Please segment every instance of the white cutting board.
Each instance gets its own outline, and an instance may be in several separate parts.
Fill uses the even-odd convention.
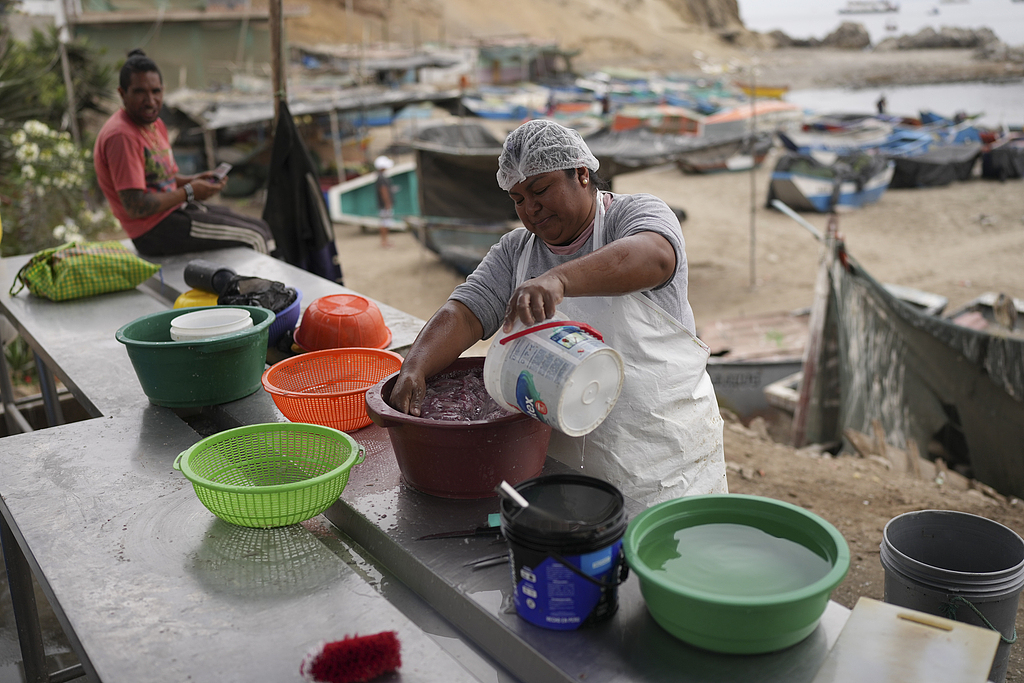
[[[860,597],[835,644],[812,683],[986,683],[1000,638],[997,632],[867,598]]]

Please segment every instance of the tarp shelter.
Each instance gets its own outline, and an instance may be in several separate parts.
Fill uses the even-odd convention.
[[[913,439],[923,454],[934,438],[952,458],[968,464],[975,478],[1006,494],[1024,497],[1024,337],[978,331],[929,314],[893,296],[845,251],[843,241],[829,236],[818,282],[800,400],[794,420],[796,443],[839,441],[846,427],[870,434],[874,419],[881,423],[888,442],[903,449]]]
[[[277,244],[275,256],[289,263],[342,285],[343,277],[335,243],[333,229],[321,189],[316,167],[296,128],[286,103],[281,101],[277,126],[275,133],[263,219],[270,225]]]

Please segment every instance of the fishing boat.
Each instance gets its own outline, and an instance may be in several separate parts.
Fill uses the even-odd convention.
[[[488,223],[433,216],[411,216],[406,219],[412,229],[415,236],[425,247],[439,256],[441,260],[463,275],[467,275],[473,272],[487,253],[501,238],[504,234],[522,225],[519,221],[507,221]]]
[[[772,173],[769,186],[768,205],[776,198],[797,211],[831,212],[835,207],[857,208],[878,201],[890,184],[894,171],[894,162],[883,157],[860,154],[838,157],[833,163],[825,164],[811,156],[789,152],[780,158]]]
[[[361,226],[365,230],[379,229],[382,221],[379,215],[376,187],[377,173],[370,173],[333,186],[327,190],[327,202],[331,222]],[[418,184],[415,163],[405,162],[394,166],[385,172],[394,187],[393,218],[388,223],[388,227],[393,230],[405,230],[408,226],[405,217],[420,215],[418,192]]]
[[[763,391],[768,385],[801,370],[808,331],[809,309],[797,311],[770,313],[719,320],[698,329],[698,336],[710,349],[707,369],[715,388],[716,397],[720,406],[745,419],[764,413],[770,407]]]
[[[482,124],[470,123],[441,124],[420,129],[409,143],[415,152],[420,215],[404,218],[413,227],[413,233],[425,246],[462,274],[472,272],[489,249],[502,235],[520,225],[513,203],[495,180],[501,144]]]
[[[690,150],[681,151],[676,159],[676,164],[682,172],[694,174],[746,170],[760,166],[773,146],[773,135],[769,132],[761,132],[752,136],[744,135],[715,139],[699,138],[707,143]]]
[[[982,154],[982,177],[988,179],[1006,180],[1024,177],[1024,133],[1012,133],[1003,136],[987,147]]]
[[[735,82],[736,86],[749,97],[760,99],[764,98],[771,99],[781,100],[790,90],[789,86],[783,85],[761,85],[742,82]]]
[[[709,137],[721,137],[746,133],[752,130],[779,130],[799,124],[803,118],[803,110],[795,104],[776,100],[756,100],[749,102],[735,105],[721,110],[704,118],[701,127],[700,134]]]
[[[892,157],[895,164],[893,177],[889,187],[894,189],[903,188],[938,187],[958,181],[966,181],[971,177],[978,159],[982,153],[982,145],[978,143],[966,143],[964,144],[936,146],[926,152],[912,156],[896,156]]]
[[[888,0],[848,0],[847,4],[837,11],[841,14],[859,14],[899,12],[899,4]]]

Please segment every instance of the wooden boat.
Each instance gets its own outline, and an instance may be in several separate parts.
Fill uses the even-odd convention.
[[[376,173],[373,172],[333,186],[327,190],[327,202],[331,221],[338,223],[360,225],[365,231],[381,227],[376,191]],[[387,226],[393,230],[405,230],[408,226],[405,217],[420,215],[416,163],[406,162],[394,166],[386,172],[395,188],[393,218]]]
[[[896,156],[892,157],[895,164],[893,177],[889,188],[911,188],[944,186],[956,181],[964,181],[970,178],[977,161],[982,153],[981,143],[962,144],[937,146],[922,154],[910,156]]]
[[[759,99],[763,98],[780,100],[790,91],[789,86],[756,85],[742,82],[737,82],[734,84],[748,96]]]
[[[775,130],[799,123],[803,118],[803,110],[795,104],[776,100],[756,100],[752,102],[739,104],[709,115],[703,119],[700,134],[709,137],[721,137],[746,133],[752,130]]]
[[[982,169],[981,174],[983,178],[1002,180],[1020,178],[1024,177],[1024,133],[1011,133],[1000,138],[985,149],[982,155]]]
[[[746,419],[764,413],[770,407],[764,395],[765,388],[772,383],[801,369],[808,330],[809,309],[790,312],[781,312],[719,320],[698,330],[698,336],[712,350],[707,365],[719,405]]]
[[[518,222],[512,221],[493,223],[484,223],[448,218],[437,217],[409,216],[406,221],[413,227],[413,233],[424,246],[438,255],[442,261],[446,263],[463,275],[468,275],[476,268],[492,246],[497,243],[504,234],[522,225]]]
[[[837,11],[841,14],[859,14],[899,12],[899,4],[888,0],[848,0],[847,4]]]
[[[838,157],[832,164],[825,164],[810,156],[790,152],[779,159],[772,173],[769,186],[768,203],[777,198],[794,210],[803,211],[830,212],[837,206],[856,208],[878,201],[890,184],[894,171],[894,162],[885,158],[860,154]]]
[[[752,138],[748,135],[737,136],[715,140],[707,140],[707,145],[680,152],[676,160],[677,165],[684,173],[709,173],[725,171],[740,171],[758,167],[762,164],[773,144],[773,135],[768,132],[762,132]]]
[[[409,144],[415,151],[420,211],[420,215],[405,217],[416,237],[429,249],[462,274],[472,272],[489,249],[506,232],[520,225],[513,203],[495,180],[501,144],[486,128],[477,123],[440,124],[421,129]]]

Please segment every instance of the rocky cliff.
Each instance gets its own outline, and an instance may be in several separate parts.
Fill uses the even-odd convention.
[[[509,2],[470,0],[301,0],[310,10],[309,16],[289,20],[289,37],[294,42],[392,42],[412,44],[434,41],[522,36],[555,41],[566,50],[578,52],[573,65],[583,68],[613,65],[629,67],[690,71],[699,66],[693,54],[725,60],[737,56],[737,49],[757,39],[742,27],[737,0],[516,0]]]

